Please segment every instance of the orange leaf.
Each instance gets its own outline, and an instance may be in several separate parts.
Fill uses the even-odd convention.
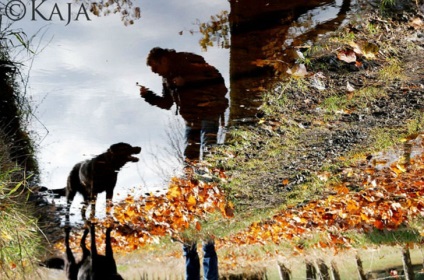
[[[374,223],[374,227],[378,228],[376,229],[382,230],[384,227],[384,223],[380,220],[376,220]]]
[[[227,204],[225,208],[225,216],[228,218],[234,217],[234,211],[232,203],[231,202]]]
[[[195,227],[197,231],[200,231],[201,229],[201,225],[197,220]]]
[[[181,189],[177,186],[173,186],[175,187],[170,187],[167,193],[167,197],[170,198],[168,199],[175,198],[181,195]]]
[[[347,194],[349,193],[349,189],[346,186],[342,185],[340,186],[335,187],[335,189],[337,193],[337,194],[341,195],[343,194]]]
[[[197,202],[194,196],[192,195],[190,195],[187,202],[189,206],[193,207],[196,206]]]

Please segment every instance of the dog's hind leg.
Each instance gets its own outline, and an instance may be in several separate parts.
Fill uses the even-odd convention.
[[[66,198],[67,202],[66,205],[65,222],[65,226],[69,227],[70,225],[70,217],[69,219],[70,213],[70,209],[74,198],[76,194],[76,191],[72,190],[69,189],[71,188],[67,188]]]
[[[95,211],[97,198],[97,194],[92,194],[90,201],[91,209],[90,217],[91,219],[95,217]]]
[[[82,193],[84,189],[84,188],[80,181],[79,176],[79,171],[81,164],[82,163],[77,163],[72,169],[67,179],[66,194],[67,204],[66,215],[66,219],[65,224],[66,222],[69,227],[69,220],[70,208],[76,194],[78,192]]]
[[[85,222],[86,220],[86,216],[87,204],[88,204],[87,200],[84,199],[83,203],[82,201],[81,216],[83,221]]]
[[[86,221],[86,213],[88,205],[90,202],[89,196],[85,193],[81,194],[83,195],[83,200],[81,210],[81,217],[84,222]]]
[[[67,277],[67,279],[77,279],[78,272],[79,270],[79,266],[75,259],[75,258],[70,247],[70,241],[69,243],[71,228],[72,227],[69,226],[65,227],[65,239],[66,255],[65,270]]]

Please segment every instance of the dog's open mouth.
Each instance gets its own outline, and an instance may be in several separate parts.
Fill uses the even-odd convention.
[[[132,156],[128,156],[128,161],[134,162],[138,162],[139,160],[139,158]]]
[[[134,162],[138,162],[139,160],[140,159],[132,155],[128,155],[128,161]],[[132,154],[139,154],[141,151],[141,147],[134,147],[132,150]]]

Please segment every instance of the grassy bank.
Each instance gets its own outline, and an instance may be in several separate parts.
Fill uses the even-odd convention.
[[[28,203],[28,178],[26,172],[13,161],[8,158],[8,144],[0,140],[0,152],[1,156],[0,161],[0,264],[1,270],[0,277],[3,279],[16,279],[23,278],[31,272],[36,263],[37,258],[43,250],[41,234],[37,224],[37,220],[34,216],[34,205]]]
[[[44,250],[45,240],[38,226],[38,218],[41,214],[36,208],[34,203],[29,200],[34,197],[29,187],[37,182],[38,168],[34,146],[27,129],[30,119],[31,112],[30,106],[25,96],[25,91],[20,80],[19,64],[12,61],[10,55],[12,39],[20,39],[21,47],[26,49],[23,39],[23,33],[7,30],[1,30],[0,51],[0,164],[0,279],[24,279],[30,277],[31,273],[36,265],[37,259]],[[19,48],[16,44],[12,46],[15,51]]]
[[[423,92],[421,87],[423,68],[414,66],[422,60],[422,40],[407,39],[421,33],[410,24],[414,17],[414,12],[409,13],[402,10],[394,12],[390,17],[383,17],[377,12],[361,12],[362,16],[353,19],[349,25],[311,45],[304,46],[309,74],[304,77],[283,77],[273,83],[263,94],[262,116],[255,123],[230,128],[225,145],[216,148],[208,159],[210,165],[224,169],[229,178],[223,185],[238,208],[242,211],[251,210],[255,211],[296,204],[321,196],[330,190],[334,183],[343,179],[341,173],[342,169],[355,165],[369,157],[392,148],[402,149],[402,139],[424,129],[424,116],[420,99]],[[340,52],[354,49],[356,45],[375,47],[368,55],[357,55],[357,65],[337,59]],[[317,87],[321,82],[326,88]],[[321,180],[325,174],[328,180]]]

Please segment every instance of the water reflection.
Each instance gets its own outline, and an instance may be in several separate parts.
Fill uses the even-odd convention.
[[[141,152],[141,147],[134,147],[129,144],[120,142],[110,146],[107,151],[93,158],[76,164],[72,169],[68,177],[66,189],[66,198],[67,202],[66,213],[66,223],[69,224],[69,217],[70,207],[77,192],[83,196],[83,206],[81,210],[82,219],[86,221],[86,209],[89,203],[91,203],[91,212],[90,217],[94,217],[95,213],[95,207],[98,193],[106,192],[106,203],[111,207],[115,187],[120,169],[127,163],[132,162],[138,162],[140,158],[134,157]],[[106,215],[108,212],[108,206]]]
[[[233,123],[256,116],[261,102],[261,93],[258,89],[267,85],[277,70],[273,66],[259,67],[253,63],[257,59],[294,62],[290,54],[301,42],[291,38],[301,38],[301,41],[313,40],[317,35],[310,31],[319,29],[327,22],[326,30],[337,27],[346,15],[350,1],[264,1],[196,1],[172,2],[160,0],[154,1],[145,1],[141,4],[142,18],[131,27],[123,27],[121,22],[114,17],[97,18],[90,22],[74,22],[65,29],[53,22],[49,29],[56,34],[53,42],[35,60],[31,75],[31,88],[37,108],[37,116],[42,122],[41,126],[34,125],[34,129],[40,132],[42,139],[48,128],[48,136],[40,145],[40,163],[42,170],[42,181],[49,189],[62,188],[65,184],[70,167],[83,156],[89,158],[102,152],[103,148],[115,142],[124,141],[142,146],[145,151],[140,163],[122,169],[116,188],[116,200],[122,199],[129,193],[128,188],[138,189],[139,193],[152,192],[164,186],[157,173],[151,170],[158,157],[154,152],[163,148],[169,120],[175,122],[183,117],[186,126],[184,136],[189,144],[183,149],[187,158],[201,158],[202,144],[214,144],[216,137],[202,138],[201,130],[215,132],[218,125],[222,125],[222,109],[224,102],[207,115],[198,108],[192,113],[183,111],[183,104],[179,105],[179,116],[175,116],[174,110],[157,110],[147,102],[137,102],[135,81],[140,81],[154,92],[159,92],[164,89],[163,84],[152,75],[148,67],[140,67],[147,53],[157,45],[192,53],[200,53],[197,36],[181,36],[178,31],[191,26],[196,17],[201,21],[213,14],[221,14],[220,21],[229,26],[223,33],[231,32],[229,50],[218,48],[210,48],[201,56],[221,73],[226,83],[214,86],[213,92],[223,97],[226,84],[230,89],[230,105],[229,122]],[[30,33],[39,22],[17,22],[26,26],[22,27]],[[169,155],[159,157],[160,163],[173,161]],[[170,83],[169,90],[173,92],[175,86]],[[171,173],[180,166],[167,169]],[[222,18],[229,15],[229,22]],[[185,17],[174,17],[182,13]],[[221,13],[227,9],[230,13]],[[215,29],[215,23],[209,26]]]
[[[154,1],[136,1],[133,5],[139,5],[143,14],[142,18],[131,26],[125,27],[117,16],[93,17],[91,21],[72,22],[67,27],[55,17],[50,22],[34,21],[24,19],[14,23],[28,34],[33,34],[44,25],[46,32],[44,37],[35,39],[36,43],[40,40],[41,52],[36,55],[32,67],[28,93],[31,97],[37,119],[29,127],[40,137],[36,140],[42,183],[48,189],[59,189],[64,187],[70,170],[75,163],[84,159],[89,159],[101,153],[111,144],[123,141],[143,148],[143,153],[138,163],[124,166],[120,172],[114,195],[115,202],[122,200],[129,194],[137,195],[154,192],[167,186],[163,181],[179,171],[181,167],[169,153],[158,155],[158,151],[170,150],[167,141],[167,127],[181,122],[181,116],[177,116],[171,111],[160,110],[139,99],[139,88],[135,85],[136,81],[149,85],[152,91],[160,93],[162,86],[160,79],[153,75],[148,67],[144,67],[146,56],[153,47],[160,46],[196,53],[200,52],[197,36],[179,36],[180,29],[191,28],[195,19],[205,20],[212,14],[228,8],[228,2],[224,1],[189,0],[183,1],[154,0]],[[228,50],[215,49],[201,55],[218,69],[228,84]],[[71,213],[79,213],[79,204],[82,200],[81,196],[76,195]],[[104,212],[104,194],[99,196],[97,216]],[[66,204],[63,199],[55,204]],[[159,164],[162,169],[155,168]],[[171,162],[176,164],[168,166]]]
[[[314,40],[323,32],[336,29],[347,15],[351,5],[351,0],[325,1],[300,0],[295,2],[280,0],[249,0],[239,1],[231,0],[230,5],[229,22],[231,37],[229,45],[231,57],[227,60],[227,51],[220,49],[212,49],[200,56],[196,37],[179,37],[178,31],[200,15],[209,16],[211,5],[218,11],[227,8],[225,4],[214,4],[210,1],[153,1],[145,1],[141,11],[147,11],[141,21],[139,29],[127,29],[111,23],[114,19],[107,19],[97,25],[77,27],[73,31],[81,36],[63,39],[54,50],[46,50],[47,56],[54,57],[54,61],[42,57],[34,68],[35,86],[40,86],[39,100],[47,97],[40,110],[46,115],[43,122],[49,129],[51,138],[50,145],[43,146],[42,159],[54,162],[46,169],[59,179],[47,182],[49,188],[62,187],[71,166],[80,159],[82,153],[93,153],[114,142],[124,140],[145,147],[149,140],[155,143],[163,142],[163,120],[171,117],[184,120],[184,135],[186,143],[182,156],[188,159],[200,159],[205,146],[217,143],[217,135],[223,123],[225,111],[230,104],[229,120],[233,125],[241,120],[254,118],[262,101],[260,88],[269,86],[276,73],[284,73],[285,67],[295,61],[295,48],[310,40]],[[140,181],[136,171],[126,169],[120,174],[121,182],[116,191],[118,195]],[[141,76],[143,80],[139,93],[145,102],[136,101],[134,84]],[[147,62],[150,69],[139,69],[140,62],[150,50]],[[254,64],[258,60],[266,60],[274,63],[263,67]],[[152,77],[150,70],[162,76],[162,83]],[[230,103],[226,97],[227,90],[224,77],[230,88]],[[148,186],[156,177],[152,175],[146,179]],[[149,168],[151,164],[144,162],[143,169]],[[151,48],[158,45],[170,48]],[[184,17],[175,17],[175,14],[184,14]],[[169,13],[173,17],[163,17]],[[165,110],[160,111],[152,105]]]
[[[308,41],[314,41],[318,35],[338,28],[349,11],[352,0],[334,1],[327,0],[323,1],[300,1],[292,2],[277,0],[268,1],[262,0],[247,0],[245,1],[230,1],[231,7],[229,18],[231,34],[230,61],[230,84],[231,94],[230,123],[236,123],[240,121],[247,121],[255,116],[261,103],[261,89],[270,87],[274,78],[282,78],[279,74],[285,73],[289,66],[293,64],[297,58],[296,48]],[[258,66],[255,62],[260,60],[268,63]]]
[[[83,230],[83,234],[80,243],[80,247],[82,251],[82,257],[77,261],[71,249],[70,242],[71,227],[65,227],[65,253],[63,258],[59,258],[57,257],[49,259],[41,263],[42,266],[53,269],[63,269],[65,272],[66,278],[70,280],[99,279],[119,280],[124,278],[117,272],[117,266],[113,254],[113,250],[111,242],[111,235],[112,227],[107,227],[105,235],[105,255],[99,255],[97,248],[96,242],[95,223],[89,223],[87,227]],[[90,251],[86,246],[86,238],[90,232]]]
[[[208,64],[202,56],[187,52],[177,52],[172,49],[164,49],[157,47],[151,50],[147,59],[147,65],[150,66],[152,71],[162,77],[162,95],[158,95],[140,84],[140,95],[149,104],[169,111],[173,105],[176,104],[175,115],[180,114],[184,120],[185,124],[185,141],[184,156],[186,159],[193,160],[201,159],[204,150],[206,146],[216,144],[220,124],[224,124],[224,113],[228,105],[228,100],[225,96],[227,91],[223,77],[216,68]]]

